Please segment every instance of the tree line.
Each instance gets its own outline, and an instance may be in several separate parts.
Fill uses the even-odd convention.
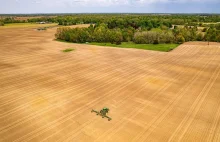
[[[200,32],[196,26],[192,27],[186,26],[184,28],[180,28],[177,26],[174,27],[174,29],[168,29],[170,28],[164,29],[161,26],[159,30],[151,30],[143,28],[135,29],[134,27],[130,26],[129,26],[125,28],[124,26],[120,27],[109,28],[108,24],[103,23],[101,24],[91,25],[87,28],[78,28],[62,27],[57,29],[56,36],[57,39],[78,43],[93,42],[103,42],[103,43],[107,42],[117,44],[121,44],[121,42],[127,42],[131,41],[137,44],[148,44],[171,43],[179,43],[177,44],[183,43],[187,41],[211,41],[220,42],[220,30],[213,26],[209,28],[204,32]]]
[[[87,42],[108,42],[120,44],[121,42],[125,42],[132,41],[136,43],[155,43],[153,44],[162,43],[182,43],[186,41],[219,41],[220,39],[219,35],[220,27],[220,23],[216,25],[216,22],[220,22],[220,15],[198,14],[191,15],[189,14],[169,14],[165,15],[149,14],[66,14],[62,15],[47,15],[40,18],[38,14],[36,18],[30,18],[26,20],[17,20],[12,16],[8,15],[0,20],[0,26],[9,23],[18,23],[27,22],[31,23],[36,22],[46,22],[57,23],[64,26],[80,24],[92,24],[87,28],[80,28],[72,29],[67,27],[58,29],[56,35],[57,38],[63,40],[80,43]],[[205,27],[202,32],[198,30],[197,26],[201,26]],[[172,26],[175,25],[186,25],[182,28],[179,26]],[[215,23],[215,24],[205,24],[207,23]]]
[[[22,16],[22,15],[0,15],[7,18],[4,18],[4,23],[35,22],[42,22],[40,21],[59,23],[59,25],[71,25],[83,23],[88,24],[106,23],[106,24],[111,22],[114,27],[115,21],[116,20],[120,26],[124,24],[124,25],[132,23],[138,25],[143,25],[148,24],[144,22],[147,21],[151,21],[153,25],[154,26],[155,26],[154,22],[158,22],[165,24],[168,28],[170,24],[175,25],[181,25],[188,24],[192,26],[196,25],[198,26],[203,24],[201,23],[215,23],[220,21],[220,15],[218,14],[166,14],[162,15],[152,14],[131,14],[127,13],[129,14],[61,14],[41,15],[24,15],[23,16],[28,17],[28,16],[32,17],[33,16],[33,18],[27,18],[27,20],[16,20],[15,16]],[[39,19],[39,16],[43,16],[41,17]]]
[[[117,44],[121,44],[122,41],[131,41],[133,37],[134,31],[134,29],[132,28],[121,29],[117,28],[113,29],[109,29],[106,24],[102,23],[103,24],[93,26],[92,24],[87,28],[76,28],[64,27],[58,28],[56,33],[55,35],[57,39],[63,40],[71,42],[79,43],[92,42],[108,42]]]

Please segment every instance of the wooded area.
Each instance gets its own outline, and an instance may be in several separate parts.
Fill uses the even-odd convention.
[[[91,24],[89,28],[74,29],[68,28],[59,28],[55,38],[67,41],[79,43],[90,42],[107,42],[119,44],[122,42],[132,41],[138,44],[148,44],[171,43],[183,43],[187,41],[211,41],[220,42],[220,24],[216,24],[217,21],[220,21],[219,16],[206,16],[184,15],[121,15],[92,15],[90,16],[86,15],[82,15],[77,17],[73,16],[59,17],[55,18],[58,20],[59,25],[64,25],[87,24]],[[211,22],[214,24],[208,24],[203,22]],[[198,27],[203,27],[202,31]]]
[[[15,16],[9,16],[1,19],[0,26],[4,26],[4,24],[13,23],[20,23],[24,22],[33,23],[39,22],[54,23],[65,26],[81,24],[92,24],[87,28],[79,28],[73,29],[66,27],[57,29],[56,38],[62,40],[79,43],[90,42],[107,42],[119,44],[122,42],[132,41],[138,44],[144,44],[173,43],[182,43],[188,41],[209,41],[220,42],[220,15],[205,15],[169,14],[165,15],[153,14],[74,14],[72,15],[62,15],[52,16],[48,15],[40,17],[37,14],[37,17],[26,18],[26,20],[17,20]]]

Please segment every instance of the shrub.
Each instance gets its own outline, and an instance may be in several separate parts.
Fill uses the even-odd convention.
[[[168,32],[164,32],[150,31],[145,31],[143,32],[136,32],[134,35],[134,39],[133,41],[138,44],[152,44],[167,43],[172,43],[174,41],[174,37],[172,33]]]
[[[94,30],[92,26],[91,26],[88,28],[58,28],[56,33],[55,35],[57,39],[78,43],[93,42],[108,42],[120,44],[123,40],[123,36],[121,30],[119,29],[107,29],[105,25],[101,24],[101,25],[95,28]]]
[[[57,39],[65,40],[67,39],[65,39],[66,35],[64,35],[72,29],[68,27],[61,27],[63,28],[58,28],[56,33],[55,36]]]
[[[116,41],[116,45],[120,45],[121,43],[121,41]]]
[[[185,41],[185,39],[182,35],[178,35],[176,38],[176,42],[181,44],[182,43],[186,42]]]
[[[160,28],[162,30],[167,30],[169,28],[167,26],[161,25]]]
[[[215,27],[217,30],[220,30],[220,24],[216,24]]]
[[[0,21],[0,26],[4,26],[4,22]]]
[[[61,51],[66,52],[70,52],[74,50],[75,49],[69,48]]]
[[[207,28],[203,28],[202,32],[206,32],[207,30]]]
[[[154,40],[153,44],[159,44],[159,42],[157,38],[156,40]]]
[[[201,41],[205,40],[204,39],[204,35],[202,33],[198,33],[197,36],[196,40]]]
[[[174,41],[174,37],[173,33],[169,32],[163,32],[159,34],[159,43],[173,43]]]

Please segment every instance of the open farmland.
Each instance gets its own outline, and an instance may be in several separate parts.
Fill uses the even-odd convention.
[[[101,142],[106,141],[124,142],[133,141],[150,141],[177,141],[220,142],[220,44],[216,43],[210,43],[209,47],[207,43],[199,42],[189,42],[179,46],[170,53],[132,49],[125,49],[79,44],[64,43],[53,40],[56,28],[51,28],[46,31],[37,31],[32,27],[27,28],[0,28],[0,137],[0,141],[10,142],[39,141],[70,141],[74,142],[93,141]],[[112,118],[111,122],[90,112],[92,109],[99,110],[105,106],[111,109],[108,115]],[[75,49],[71,52],[65,53],[61,51],[70,48]]]
[[[12,24],[5,24],[5,26],[0,27],[0,30],[4,28],[10,28],[8,29],[17,28],[30,28],[33,27],[31,28],[44,27],[54,27],[59,25],[53,23],[51,24],[43,24],[29,23],[14,23]]]

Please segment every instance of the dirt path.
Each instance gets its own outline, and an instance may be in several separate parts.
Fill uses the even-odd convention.
[[[122,142],[135,141],[175,141],[199,141],[197,142],[205,141],[216,142],[220,141],[220,48],[220,44],[216,43],[212,43],[208,47],[207,43],[199,42],[189,42],[181,45],[170,53],[132,49],[125,49],[95,46],[89,45],[65,43],[54,41],[55,28],[51,28],[46,31],[38,31],[32,28],[0,29],[0,119],[0,141],[15,141],[19,142],[28,141],[80,141],[118,141]],[[112,117],[112,121],[108,121],[90,112],[92,108],[98,110],[105,106],[109,107],[110,111],[109,116]],[[67,53],[60,52],[67,48],[74,48],[74,51]]]

